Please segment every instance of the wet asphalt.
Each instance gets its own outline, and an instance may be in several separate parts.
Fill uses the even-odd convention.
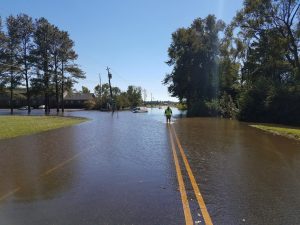
[[[134,114],[130,112],[119,112],[114,114],[94,111],[82,111],[65,113],[65,115],[82,116],[91,119],[87,122],[74,126],[27,136],[19,137],[0,141],[0,225],[48,225],[145,224],[185,224],[185,221],[169,136],[169,129],[163,117],[163,110],[154,109],[146,114]],[[212,118],[179,118],[178,113],[175,109],[174,127],[183,147],[211,217],[214,224],[300,224],[300,142],[286,138],[266,133],[236,121]],[[181,158],[179,159],[193,218],[194,224],[205,224]]]
[[[254,225],[296,225],[300,223],[300,141],[290,139],[264,132],[248,126],[248,124],[232,120],[228,120],[212,118],[195,118],[189,119],[185,118],[176,121],[175,125],[178,136],[185,151],[191,167],[198,183],[214,224],[235,225],[241,225],[245,224]]]

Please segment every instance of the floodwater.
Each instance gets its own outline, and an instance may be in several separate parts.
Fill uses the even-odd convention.
[[[175,124],[176,130],[187,155],[191,167],[198,183],[214,224],[239,225],[239,224],[264,225],[266,224],[279,225],[287,224],[292,225],[300,224],[300,142],[283,137],[270,134],[248,126],[248,124],[230,120],[211,118],[179,119]]]
[[[178,189],[177,177],[169,137],[169,128],[163,117],[163,110],[154,109],[145,114],[134,114],[130,112],[120,112],[113,114],[105,112],[87,111],[69,112],[64,115],[80,116],[91,118],[88,122],[69,127],[33,135],[14,138],[0,141],[0,225],[49,225],[142,224],[185,224],[180,193]],[[211,217],[214,224],[300,224],[300,142],[277,136],[249,127],[248,124],[230,120],[211,118],[181,118],[179,112],[175,110],[174,127],[183,147]],[[194,221],[198,224],[204,224],[195,196],[182,162],[180,164]],[[34,114],[42,114],[40,110]]]

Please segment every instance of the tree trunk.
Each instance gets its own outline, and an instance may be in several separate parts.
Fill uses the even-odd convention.
[[[55,56],[55,73],[54,71],[55,75],[55,86],[56,102],[56,110],[58,114],[59,111],[59,92],[58,81],[57,66],[57,60]]]
[[[47,98],[47,94],[45,90],[44,102],[45,106],[44,112],[45,110],[45,114],[46,116],[48,111]]]
[[[44,77],[45,93],[45,114],[48,115],[50,110],[49,107],[49,84],[48,65],[47,56],[45,53],[44,57],[45,61],[44,62],[43,68],[44,72]]]
[[[13,114],[13,74],[12,69],[11,67],[10,76],[10,113]]]
[[[26,82],[26,91],[27,95],[26,93],[27,100],[28,114],[32,113],[31,112],[30,96],[29,89],[28,78],[27,71],[25,76]]]
[[[63,113],[64,111],[64,62],[62,59],[62,74],[61,89],[61,107]]]
[[[11,85],[10,90],[10,113],[13,114],[13,89]]]
[[[110,103],[112,108],[112,112],[114,112],[115,111],[113,99],[112,89],[110,79],[111,79],[109,76],[109,81],[110,95]]]
[[[24,60],[25,60],[24,64],[25,68],[25,73],[26,89],[26,96],[27,100],[28,114],[32,113],[31,112],[30,97],[29,86],[28,77],[28,73],[27,62],[26,55],[24,57],[25,57]],[[26,54],[26,50],[25,49],[25,54]]]

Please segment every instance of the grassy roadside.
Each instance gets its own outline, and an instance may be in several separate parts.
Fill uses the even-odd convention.
[[[27,135],[41,132],[55,129],[63,127],[70,126],[83,122],[88,120],[84,118],[68,117],[48,116],[0,116],[0,140],[3,139],[15,137],[23,135]]]
[[[273,125],[273,124],[268,125],[264,124],[265,125],[251,125],[249,126],[254,127],[265,131],[268,132],[278,135],[284,136],[290,138],[297,139],[295,140],[300,140],[300,128],[296,127],[289,127],[281,125]]]

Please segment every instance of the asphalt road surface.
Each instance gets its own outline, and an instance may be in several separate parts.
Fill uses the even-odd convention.
[[[222,224],[226,225],[251,224],[300,224],[300,142],[266,133],[236,121],[211,118],[180,118],[176,110],[172,125],[166,125],[162,110],[154,109],[145,114],[134,114],[130,112],[119,112],[114,114],[94,111],[82,111],[65,113],[69,115],[88,117],[89,121],[78,125],[28,136],[24,136],[0,141],[0,225],[98,225],[125,225],[155,224],[159,225],[178,224]]]

